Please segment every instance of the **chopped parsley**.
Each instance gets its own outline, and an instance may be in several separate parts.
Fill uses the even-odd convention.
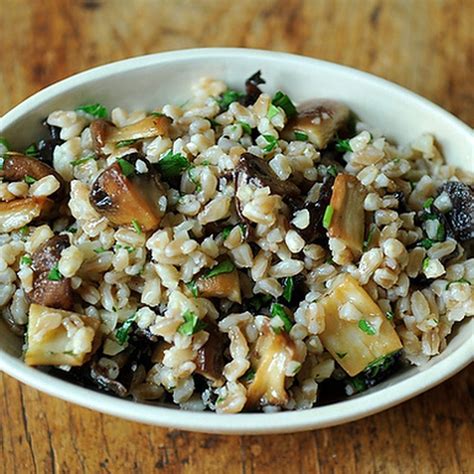
[[[29,226],[27,225],[22,226],[19,230],[19,231],[22,236],[26,236],[29,232]]]
[[[464,278],[460,278],[460,279],[453,281],[448,282],[445,289],[447,290],[452,284],[459,283],[468,283],[466,284],[472,285],[470,281]]]
[[[92,250],[97,254],[100,254],[105,252],[107,251],[104,247],[100,246],[102,247],[98,247]]]
[[[83,164],[91,160],[95,160],[97,156],[93,155],[89,155],[83,158],[71,161],[70,163],[73,167],[82,165]]]
[[[129,146],[134,144],[140,139],[130,139],[128,140],[124,140],[120,141],[115,144],[116,148],[121,148]]]
[[[272,135],[265,134],[267,135],[262,135],[265,140],[267,141],[268,145],[266,145],[263,149],[264,151],[269,152],[270,152],[276,148],[278,144],[278,139]]]
[[[8,150],[10,149],[10,147],[9,143],[5,137],[0,137],[0,145],[1,145]]]
[[[336,356],[337,354],[338,358],[343,359],[347,354],[347,352],[342,353],[336,352]]]
[[[445,240],[446,234],[445,227],[443,223],[438,220],[438,225],[435,238],[436,238],[436,240],[440,242]]]
[[[394,313],[392,311],[388,311],[387,310],[386,315],[387,320],[392,321],[394,318]]]
[[[128,245],[115,244],[114,248],[117,250],[124,248],[129,253],[131,253],[135,251],[136,250],[135,248]]]
[[[273,303],[271,307],[270,314],[272,318],[277,317],[283,322],[283,327],[286,332],[290,332],[291,328],[292,328],[293,324],[286,312],[283,306],[277,303]]]
[[[427,199],[426,199],[424,203],[423,204],[423,208],[425,209],[429,209],[433,203],[435,198],[431,197]]]
[[[29,175],[25,175],[24,179],[25,183],[26,183],[30,185],[36,182],[37,180],[37,179]]]
[[[58,264],[56,264],[53,268],[52,267],[48,273],[47,278],[47,279],[51,281],[60,281],[64,278],[62,274],[60,272],[58,268]]]
[[[191,166],[187,158],[180,153],[172,154],[174,153],[170,150],[167,154],[156,163],[156,165],[163,179],[168,180],[178,177]]]
[[[338,139],[336,142],[336,147],[335,145],[336,151],[343,152],[352,152],[352,149],[349,143],[349,139]]]
[[[20,262],[21,264],[26,265],[31,265],[32,263],[32,259],[29,255],[25,255],[21,257]]]
[[[297,111],[295,106],[289,97],[281,91],[278,91],[275,95],[272,100],[272,104],[276,106],[280,107],[284,110],[287,117],[290,118],[296,115]]]
[[[417,244],[420,246],[426,249],[427,250],[431,248],[433,244],[433,242],[431,239],[427,238],[423,239]]]
[[[363,251],[367,251],[370,246],[373,238],[373,236],[377,227],[375,224],[372,224],[369,229],[366,240],[364,241],[363,246]]]
[[[328,205],[325,210],[323,218],[323,223],[322,221],[323,226],[325,229],[329,229],[332,219],[334,212],[334,208],[330,205]]]
[[[25,151],[25,155],[32,157],[36,157],[39,156],[39,152],[37,148],[36,144],[32,143]]]
[[[250,135],[251,135],[252,131],[252,130],[251,126],[247,123],[242,121],[238,121],[238,122],[241,126],[244,133]]]
[[[193,176],[192,171],[195,167],[194,165],[190,165],[187,170],[187,174],[190,181],[194,184],[195,188],[195,191],[199,193],[202,189],[202,185],[201,185],[200,181]]]
[[[424,259],[422,263],[422,270],[425,271],[426,271],[430,263],[430,259],[431,258],[428,257],[424,258]]]
[[[251,368],[241,377],[241,381],[246,382],[251,382],[255,377],[255,371]]]
[[[332,176],[335,177],[337,176],[338,172],[338,171],[336,167],[337,166],[331,165],[328,167],[327,168],[327,173]]]
[[[136,313],[135,313],[122,324],[122,326],[115,331],[115,338],[120,345],[123,345],[128,341],[131,330],[134,322],[135,322],[136,318]]]
[[[288,277],[283,280],[283,284],[284,290],[282,296],[288,303],[290,303],[292,299],[294,287],[294,281],[293,277]]]
[[[107,108],[102,105],[98,103],[94,104],[88,104],[80,106],[76,108],[76,112],[80,111],[88,114],[97,118],[105,118],[108,116],[108,112]]]
[[[187,283],[186,284],[187,288],[189,289],[194,297],[197,298],[199,293],[196,281],[193,280]]]
[[[296,130],[295,129],[294,134],[295,140],[300,141],[306,141],[308,140],[308,136],[305,132]]]
[[[142,234],[142,229],[140,223],[135,219],[133,219],[131,223],[133,228],[134,228],[135,232],[140,235]]]
[[[121,158],[120,157],[117,161],[121,169],[122,173],[125,177],[127,177],[131,175],[135,172],[135,167],[130,162],[125,159]]]
[[[374,326],[368,321],[364,319],[360,319],[358,323],[358,327],[365,333],[369,335],[374,335],[376,334],[376,330]]]
[[[229,236],[234,227],[235,226],[226,226],[221,233],[223,240],[226,240]]]
[[[207,324],[199,319],[197,315],[193,312],[188,310],[183,315],[184,322],[179,326],[178,331],[180,334],[190,336],[196,333],[205,328]]]
[[[243,98],[245,94],[242,93],[231,89],[228,89],[216,99],[216,101],[223,112],[229,108],[230,104],[234,102],[238,102],[241,98]]]
[[[235,267],[234,263],[230,260],[225,260],[214,267],[207,272],[207,273],[202,277],[206,279],[218,276],[219,275],[227,273],[232,273],[230,272],[234,271]]]
[[[248,303],[254,310],[258,312],[261,308],[267,305],[272,299],[273,298],[269,295],[265,294],[259,294],[254,296],[248,300]]]
[[[279,110],[278,109],[275,105],[271,104],[270,105],[267,114],[267,118],[270,120],[274,117],[279,114]]]
[[[161,112],[152,112],[151,111],[150,116],[157,117],[166,117],[166,114],[165,114]]]

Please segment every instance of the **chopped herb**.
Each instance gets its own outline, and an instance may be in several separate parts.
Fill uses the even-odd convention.
[[[25,255],[21,257],[20,262],[21,264],[26,265],[31,265],[32,261],[32,259],[29,255]]]
[[[338,172],[337,168],[333,165],[329,165],[331,166],[327,167],[327,173],[332,176],[335,177],[337,176]]]
[[[376,330],[374,326],[368,321],[364,319],[360,319],[358,323],[358,327],[365,333],[369,335],[374,335],[376,334]]]
[[[332,219],[334,212],[334,208],[330,205],[328,205],[325,210],[323,218],[323,223],[322,221],[323,226],[325,229],[329,229]]]
[[[362,378],[363,377],[354,377],[354,378],[350,380],[350,384],[351,384],[353,388],[355,393],[358,393],[366,390],[367,388],[366,384]]]
[[[198,297],[198,291],[197,282],[193,280],[187,283],[186,284],[187,288],[191,291],[192,295],[196,298]]]
[[[427,250],[431,248],[433,244],[433,242],[431,239],[427,238],[423,239],[417,244],[420,246],[426,249]]]
[[[297,111],[295,106],[289,97],[281,91],[278,91],[274,96],[272,101],[273,105],[281,107],[285,112],[287,117],[290,118],[297,114]]]
[[[189,179],[195,186],[195,191],[199,193],[202,189],[201,183],[193,176],[192,171],[195,167],[194,165],[190,165],[188,169],[187,170],[187,174]]]
[[[423,208],[425,209],[429,209],[433,203],[435,198],[431,197],[427,199],[426,199],[424,203],[423,204]]]
[[[81,165],[91,160],[95,160],[97,156],[93,155],[89,155],[83,158],[71,161],[70,163],[73,167]]]
[[[206,279],[211,278],[217,276],[221,274],[230,273],[235,270],[235,266],[233,262],[229,260],[225,260],[214,267],[207,272],[207,273],[202,277]]]
[[[58,268],[58,264],[56,264],[49,272],[47,276],[47,279],[51,281],[60,281],[63,279],[63,275],[60,272]]]
[[[252,131],[252,130],[251,126],[247,123],[242,121],[238,121],[242,128],[244,133],[250,135],[251,135]]]
[[[436,240],[442,242],[440,241],[444,241],[446,236],[445,227],[443,223],[438,220],[438,225],[436,233]]]
[[[107,251],[104,247],[100,246],[102,247],[98,247],[92,250],[97,254],[100,254],[105,252]]]
[[[272,299],[273,298],[269,295],[260,294],[254,296],[248,300],[248,304],[256,311],[258,312],[262,307],[267,305]]]
[[[29,226],[27,225],[22,226],[19,230],[19,231],[22,236],[26,236],[29,232]]]
[[[37,180],[37,179],[29,175],[25,175],[24,179],[25,183],[26,183],[30,185],[36,182]]]
[[[387,320],[392,321],[394,318],[394,313],[392,311],[388,311],[387,310],[386,315]]]
[[[216,401],[216,404],[222,403],[226,398],[226,396],[219,395]]]
[[[242,381],[244,382],[248,382],[252,381],[255,377],[255,372],[254,370],[250,368],[241,378]]]
[[[341,359],[343,359],[347,354],[347,352],[342,353],[336,352],[336,355]]]
[[[207,119],[210,123],[212,128],[213,126],[214,130],[215,128],[221,125],[215,120],[210,118],[207,118]]]
[[[306,141],[308,140],[308,136],[305,132],[296,130],[295,129],[294,134],[295,140],[300,141]]]
[[[78,107],[74,110],[83,112],[93,116],[97,118],[105,118],[108,116],[108,112],[107,108],[98,103],[94,104],[87,104]]]
[[[142,229],[140,223],[135,219],[133,219],[131,223],[136,233],[140,235],[142,234]]]
[[[428,257],[424,258],[424,259],[422,263],[422,270],[425,271],[426,271],[430,263],[430,259],[431,258]]]
[[[283,284],[284,290],[282,295],[285,300],[289,303],[291,302],[293,294],[294,286],[294,282],[293,277],[288,277],[283,280]]]
[[[226,226],[221,233],[223,240],[226,240],[230,234],[234,227],[235,226]]]
[[[130,139],[128,140],[124,140],[120,141],[115,144],[116,148],[121,148],[129,146],[136,143],[139,139]]]
[[[36,144],[32,143],[25,151],[25,154],[28,156],[35,157],[39,156],[39,152],[37,148]]]
[[[121,158],[117,160],[117,162],[121,168],[122,174],[126,177],[127,177],[131,175],[135,172],[135,167],[128,161],[125,159]]]
[[[231,103],[239,101],[244,95],[243,93],[233,90],[229,89],[222,94],[216,100],[218,104],[222,111],[223,111],[227,110]]]
[[[267,141],[268,145],[267,145],[263,148],[265,152],[270,152],[275,148],[277,147],[278,143],[278,139],[272,135],[262,135],[265,140]]]
[[[267,118],[270,120],[274,117],[279,114],[279,110],[278,109],[275,105],[271,104],[270,105],[267,114]]]
[[[468,283],[466,284],[472,285],[470,281],[464,278],[460,278],[460,279],[453,281],[448,282],[445,289],[447,290],[452,284],[459,283]]]
[[[122,326],[115,331],[115,337],[117,341],[120,345],[123,345],[128,341],[131,329],[136,319],[136,313],[135,313],[122,324]],[[115,307],[113,311],[116,311]]]
[[[289,333],[291,329],[293,325],[293,324],[286,312],[283,306],[277,303],[273,303],[271,307],[270,313],[272,318],[274,317],[278,317],[283,323],[284,330]]]
[[[183,315],[184,322],[179,326],[178,331],[181,334],[190,336],[196,333],[205,328],[207,324],[199,319],[197,315],[193,312],[188,310]]]
[[[170,150],[167,154],[156,163],[156,165],[162,177],[166,180],[178,177],[191,166],[187,158],[180,153],[172,154],[174,153]]]
[[[337,151],[342,152],[352,152],[352,149],[349,143],[349,139],[339,139],[336,141],[336,145],[335,147]]]
[[[159,117],[166,117],[166,114],[165,114],[161,112],[152,112],[151,111],[150,116]]]
[[[393,163],[398,164],[401,160],[401,158],[400,157],[396,157],[393,159]]]
[[[9,143],[5,137],[0,137],[0,145],[1,145],[8,150],[10,149],[10,147]]]
[[[374,234],[377,227],[375,224],[372,224],[369,229],[366,240],[364,241],[363,246],[363,250],[366,251],[370,247],[373,237]]]
[[[128,245],[122,246],[124,245],[119,244],[115,244],[114,248],[117,250],[124,248],[129,253],[131,253],[136,250],[135,248]]]

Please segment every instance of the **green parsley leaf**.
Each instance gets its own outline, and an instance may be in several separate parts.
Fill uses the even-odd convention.
[[[435,198],[431,197],[427,199],[426,199],[424,203],[423,204],[423,208],[425,209],[429,209],[433,203]]]
[[[140,235],[142,234],[142,229],[140,223],[135,219],[133,219],[131,223],[136,233]]]
[[[464,278],[460,278],[460,279],[453,281],[448,282],[445,289],[447,290],[452,284],[461,283],[459,284],[466,283],[469,285],[472,285],[472,283],[468,280]]]
[[[267,118],[270,120],[274,117],[279,114],[279,110],[275,105],[271,104],[270,105],[267,114]]]
[[[120,141],[115,144],[116,148],[121,148],[129,146],[135,144],[140,139],[130,139],[128,140],[124,140]]]
[[[269,295],[263,294],[259,294],[254,296],[248,300],[248,304],[257,312],[263,307],[267,305],[272,299],[273,298]]]
[[[191,166],[187,158],[180,153],[172,154],[174,153],[170,150],[167,154],[156,163],[156,165],[163,179],[168,180],[178,177]]]
[[[251,126],[248,123],[241,121],[236,122],[240,124],[242,128],[244,133],[250,135],[252,134],[252,130]]]
[[[100,246],[102,247],[98,247],[92,250],[97,254],[100,254],[105,252],[107,251],[104,247]]]
[[[25,225],[19,229],[20,234],[23,236],[25,236],[29,234],[29,226],[27,225]]]
[[[249,369],[248,369],[246,373],[242,376],[240,380],[244,382],[251,382],[255,377],[255,371],[251,368]]]
[[[246,95],[242,93],[234,90],[228,89],[216,99],[216,101],[221,109],[223,111],[227,110],[231,103],[236,102],[240,99]]]
[[[287,117],[290,118],[296,115],[297,111],[295,106],[289,97],[281,91],[277,91],[272,100],[273,105],[281,107],[284,110]]]
[[[114,249],[118,250],[122,248],[124,248],[129,254],[135,251],[136,250],[135,248],[128,245],[115,244]]]
[[[105,118],[108,116],[108,112],[107,108],[102,105],[98,103],[94,104],[88,104],[80,106],[75,109],[76,112],[80,111],[88,114],[93,116],[97,118]]]
[[[358,327],[365,333],[369,335],[374,335],[376,334],[376,330],[374,326],[368,321],[364,319],[360,319],[358,323]]]
[[[336,352],[336,355],[341,359],[343,359],[347,354],[347,352],[342,353]]]
[[[33,157],[37,157],[39,154],[36,144],[32,143],[25,151],[25,155]]]
[[[199,180],[194,177],[192,172],[195,167],[194,165],[190,165],[187,170],[187,174],[189,179],[195,186],[195,192],[199,193],[202,189],[202,186]]]
[[[365,382],[362,377],[358,376],[351,379],[350,382],[354,390],[354,393],[364,392],[367,388],[367,386]]]
[[[387,320],[392,321],[394,318],[394,313],[392,311],[388,311],[387,310],[386,315]]]
[[[283,280],[283,284],[284,290],[282,296],[288,303],[290,303],[292,299],[294,287],[294,281],[293,277],[288,277]]]
[[[212,268],[202,277],[206,279],[211,278],[216,276],[234,271],[235,267],[234,263],[230,260],[225,260]]]
[[[268,145],[267,145],[263,148],[265,152],[270,152],[275,148],[277,147],[278,143],[278,139],[272,135],[262,135],[265,140],[267,141]]]
[[[198,291],[197,282],[193,280],[187,283],[186,284],[187,288],[191,291],[192,295],[196,298],[198,297]]]
[[[431,239],[427,238],[423,239],[418,243],[418,246],[420,246],[426,249],[427,250],[431,248],[433,244],[433,242]]]
[[[375,224],[372,224],[369,229],[366,240],[364,241],[363,246],[363,251],[367,251],[370,246],[373,238],[373,236],[377,227]]]
[[[63,279],[63,275],[60,272],[58,268],[58,264],[56,264],[53,268],[52,267],[48,273],[47,278],[47,279],[51,281],[60,281]]]
[[[5,137],[0,136],[0,145],[1,145],[8,150],[10,149],[10,147],[9,143]]]
[[[337,176],[338,172],[338,171],[336,167],[337,166],[331,165],[328,167],[327,168],[327,173],[332,176],[335,177]]]
[[[93,155],[89,155],[83,158],[71,161],[70,163],[73,167],[82,165],[83,164],[91,160],[95,160],[97,156]]]
[[[436,233],[436,240],[439,242],[444,241],[446,236],[446,233],[444,224],[438,220],[438,225]]]
[[[424,258],[424,259],[422,263],[422,270],[425,271],[428,267],[430,263],[430,259],[431,258],[428,257]]]
[[[165,114],[161,112],[152,112],[151,111],[150,116],[159,117],[166,117],[166,114]]]
[[[349,139],[343,139],[345,140],[338,139],[336,142],[336,147],[335,145],[336,151],[343,152],[352,152],[352,149],[349,143]]]
[[[234,227],[235,226],[226,226],[221,233],[223,240],[226,240],[230,234]]]
[[[29,184],[30,185],[36,182],[37,180],[37,179],[31,176],[27,175],[25,175],[24,179],[25,183]]]
[[[189,336],[194,334],[207,327],[206,323],[200,320],[194,312],[187,310],[183,315],[184,322],[179,326],[178,331],[180,334]]]
[[[294,134],[295,140],[300,141],[307,141],[308,139],[308,135],[304,132],[296,130],[295,129]]]
[[[323,218],[323,223],[322,221],[323,226],[325,229],[329,229],[332,219],[334,212],[334,208],[330,205],[328,205],[325,210]]]
[[[128,341],[131,329],[136,319],[136,313],[135,313],[122,324],[122,326],[115,331],[115,338],[120,345],[123,345]]]
[[[283,323],[284,330],[287,332],[291,332],[290,331],[293,326],[293,322],[290,319],[283,306],[277,303],[273,303],[271,307],[270,314],[272,318],[274,317],[278,317]]]
[[[21,264],[26,265],[31,265],[32,263],[32,259],[29,255],[25,255],[21,257],[20,262]]]
[[[120,157],[117,161],[121,169],[122,173],[125,177],[127,177],[135,173],[135,167],[130,162],[125,159],[121,158]]]

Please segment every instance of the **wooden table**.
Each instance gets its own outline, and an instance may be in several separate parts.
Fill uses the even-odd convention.
[[[329,1],[273,0],[206,1],[58,0],[0,0],[0,114],[44,86],[89,67],[131,56],[166,50],[203,46],[242,46],[288,51],[338,62],[372,72],[414,90],[452,112],[470,125],[474,125],[474,110],[472,76],[474,2],[470,0]],[[306,433],[264,437],[203,435],[163,429],[127,422],[74,406],[42,394],[0,373],[0,473],[147,473],[157,471],[196,473],[330,473],[335,472],[474,473],[472,407],[473,379],[467,369],[438,388],[388,411],[348,425]]]

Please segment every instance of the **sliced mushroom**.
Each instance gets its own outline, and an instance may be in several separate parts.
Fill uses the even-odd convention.
[[[209,338],[203,347],[198,350],[196,360],[195,358],[196,372],[212,382],[212,387],[220,387],[224,384],[223,371],[225,363],[224,358],[224,351],[227,346],[224,335],[220,333],[214,325],[209,325],[206,329],[209,334]]]
[[[201,276],[196,281],[196,286],[199,297],[209,298],[213,297],[222,298],[226,298],[237,303],[241,303],[241,296],[239,276],[238,271],[235,269],[228,273],[224,273],[211,277]]]
[[[162,115],[150,115],[136,123],[120,128],[115,127],[112,123],[101,119],[93,121],[90,126],[91,136],[97,152],[108,143],[117,143],[122,141],[146,139],[168,134],[171,121],[169,117]]]
[[[246,95],[243,97],[242,102],[245,106],[253,105],[261,94],[262,92],[258,86],[266,82],[261,76],[261,71],[259,70],[251,76],[245,81],[245,85]]]
[[[67,310],[73,307],[73,292],[70,278],[66,278],[62,276],[57,268],[61,256],[61,252],[70,245],[69,238],[65,235],[57,235],[47,241],[35,251],[32,256],[33,282],[33,289],[28,295],[29,299],[34,303],[49,307]]]
[[[325,329],[319,336],[324,346],[341,366],[350,376],[354,376],[361,372],[376,360],[400,350],[403,346],[395,330],[378,306],[367,293],[351,275],[344,274],[334,282],[333,287],[324,298],[320,300],[325,312]],[[341,307],[349,302],[355,315],[353,319],[341,318]],[[362,316],[357,320],[357,311]]]
[[[42,197],[37,198],[32,198],[18,199],[7,202],[0,202],[0,233],[13,231],[21,228],[38,218],[43,218],[48,216],[54,207],[54,202],[50,199]]]
[[[159,202],[164,192],[157,175],[147,160],[141,154],[135,153],[120,159],[104,170],[97,178],[93,184],[90,194],[90,201],[93,207],[101,214],[105,216],[115,225],[129,225],[133,222],[138,223],[143,231],[155,230],[159,225],[164,210],[160,208]],[[125,174],[120,163],[126,162],[128,166],[134,166],[140,159],[148,171],[141,174],[135,171]]]
[[[257,342],[255,350],[257,354],[256,370],[255,377],[248,387],[247,392],[247,408],[255,408],[262,404],[281,405],[285,405],[288,400],[288,395],[285,389],[286,372],[286,368],[289,362],[294,358],[295,354],[294,343],[286,333],[277,334],[266,325]]]
[[[83,315],[35,304],[31,304],[29,312],[27,339],[27,349],[25,355],[25,363],[29,365],[59,365],[80,366],[84,364],[97,349],[100,344],[99,320]]]
[[[362,253],[363,247],[365,227],[365,217],[364,206],[365,192],[363,186],[355,176],[343,174],[339,174],[336,178],[334,182],[330,204],[332,211],[332,216],[328,231],[330,237],[337,238],[343,241],[346,246],[351,250],[353,256],[357,257]]]
[[[295,140],[295,132],[303,132],[308,136],[308,140],[315,145],[317,149],[324,149],[334,137],[337,131],[348,121],[350,114],[350,110],[344,105],[338,102],[330,100],[314,100],[300,105],[296,116],[289,121],[282,134],[283,138],[290,140]]]

